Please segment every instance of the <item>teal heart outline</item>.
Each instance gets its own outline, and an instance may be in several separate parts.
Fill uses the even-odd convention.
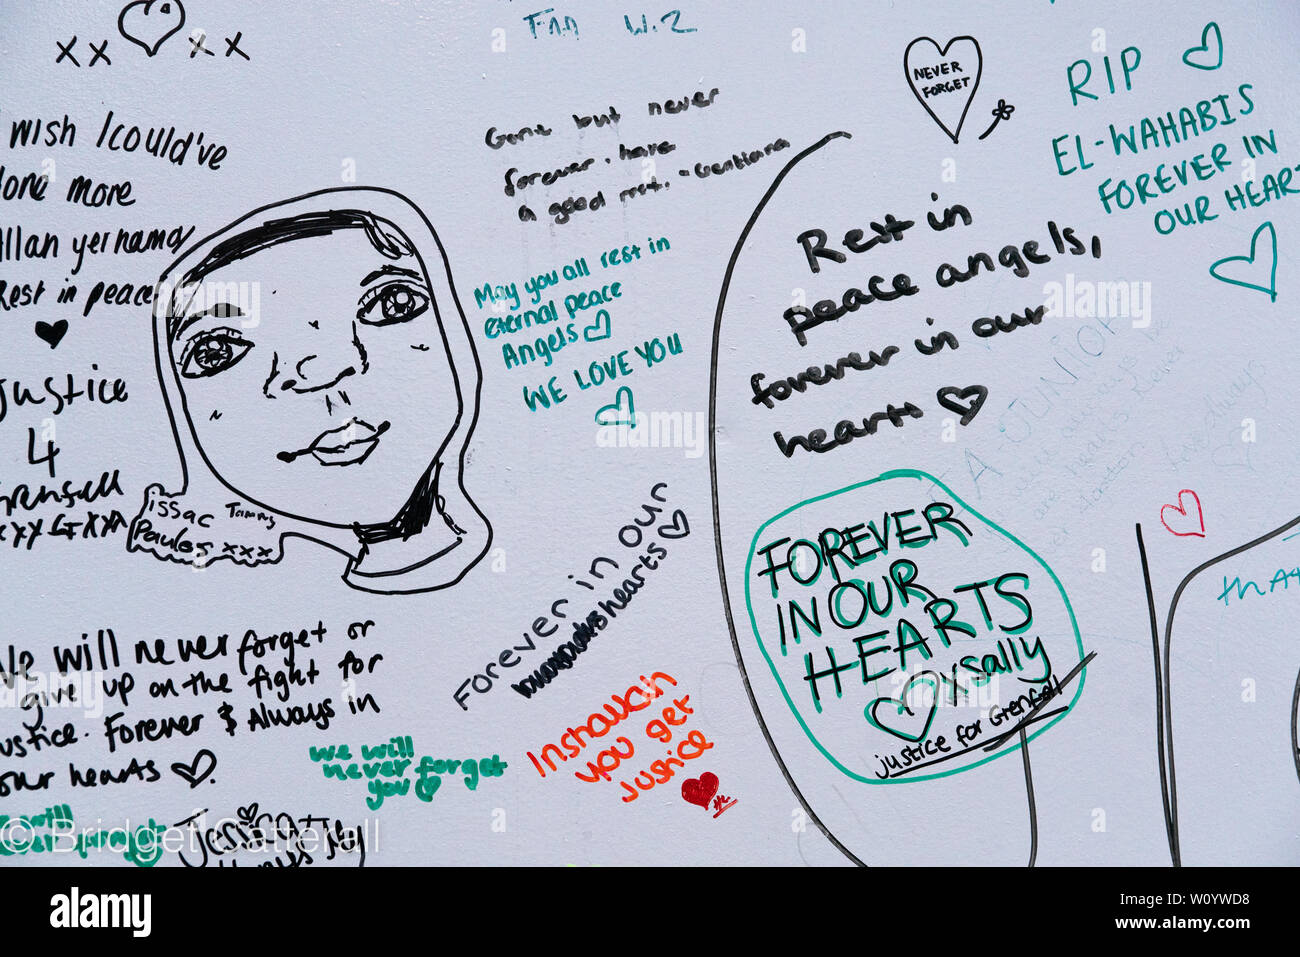
[[[595,421],[597,425],[604,426],[628,425],[631,429],[636,427],[635,412],[632,389],[626,386],[618,389],[615,396],[615,401],[598,409],[595,414]],[[602,419],[602,415],[608,412],[614,412],[613,420]],[[622,417],[623,409],[623,399],[626,394],[626,419]]]
[[[1276,231],[1271,221],[1265,221],[1252,235],[1250,256],[1229,256],[1216,261],[1209,266],[1210,276],[1223,282],[1261,291],[1269,295],[1272,302],[1276,302],[1277,240]],[[1227,277],[1216,272],[1217,268],[1231,262],[1245,262],[1252,265],[1255,261],[1257,244],[1260,235],[1266,228],[1269,232],[1271,240],[1271,250],[1272,260],[1269,286],[1267,287]]]
[[[612,330],[612,325],[610,316],[607,310],[601,309],[596,315],[596,320],[592,325],[584,327],[583,335],[585,341],[590,342],[599,341],[610,337]],[[603,326],[604,331],[600,335],[592,336],[591,333],[601,329],[602,325],[601,316],[604,315]]]
[[[1186,50],[1181,58],[1187,66],[1200,70],[1211,71],[1219,69],[1223,61],[1223,47],[1221,31],[1216,21],[1209,21],[1203,29],[1201,36],[1201,44]],[[1188,57],[1203,52],[1209,53],[1208,37],[1212,27],[1218,48],[1218,60],[1212,67],[1192,62]]]
[[[933,722],[938,707],[940,690],[939,677],[935,672],[923,671],[909,679],[903,687],[900,699],[881,697],[874,700],[864,710],[864,716],[868,722],[878,729],[896,737],[915,743],[925,739]],[[908,694],[913,684],[923,678],[931,679],[930,684],[933,692],[931,704],[922,729],[919,734],[915,736],[888,726],[877,719],[876,712],[881,704],[888,703],[896,706],[898,716],[904,712],[915,718],[916,714],[907,704]]]

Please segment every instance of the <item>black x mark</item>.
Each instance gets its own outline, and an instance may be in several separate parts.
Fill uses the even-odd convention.
[[[233,53],[237,53],[246,60],[250,60],[250,57],[237,46],[242,36],[242,31],[239,31],[233,39],[229,38],[225,38],[227,49],[225,55],[227,58]]]
[[[204,41],[207,35],[201,31],[196,31],[196,33],[188,38],[192,47],[190,54],[190,58],[194,58],[198,52],[202,52],[210,56],[215,56],[215,54],[204,46]]]
[[[56,59],[56,64],[62,61],[65,57],[71,60],[76,66],[80,67],[80,63],[72,53],[71,48],[77,43],[77,37],[74,35],[66,46],[62,43],[56,40],[56,44],[61,51]]]

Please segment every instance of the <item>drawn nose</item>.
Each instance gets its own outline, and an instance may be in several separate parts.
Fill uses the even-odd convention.
[[[305,356],[297,362],[294,368],[297,377],[284,380],[281,389],[303,393],[307,393],[330,388],[342,380],[357,373],[355,365],[349,364],[340,368],[337,362],[331,363],[314,354]]]
[[[293,366],[293,376],[285,378],[280,385],[280,390],[308,393],[330,389],[347,378],[365,371],[366,365],[364,349],[355,335],[345,344],[327,354],[323,352],[303,355]]]

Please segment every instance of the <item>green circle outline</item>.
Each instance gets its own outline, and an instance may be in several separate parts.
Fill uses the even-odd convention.
[[[785,509],[760,525],[751,542],[745,568],[745,601],[752,629],[759,648],[786,702],[806,736],[828,761],[850,778],[872,785],[907,784],[945,777],[970,770],[1017,750],[1022,746],[1018,738],[984,759],[949,770],[911,777],[881,779],[864,777],[846,768],[823,746],[808,726],[802,714],[793,701],[765,645],[757,624],[750,596],[752,562],[757,544],[765,529],[782,518],[805,506],[890,479],[911,478],[936,485],[986,526],[1021,548],[1047,572],[1062,598],[1073,629],[1080,662],[1085,655],[1075,615],[1063,585],[1049,565],[1035,552],[1012,534],[970,506],[937,478],[921,470],[904,468],[888,471],[874,478],[807,499]],[[1079,672],[1077,689],[1064,712],[1026,736],[1030,742],[1068,716],[1082,693],[1087,671],[1086,664]]]

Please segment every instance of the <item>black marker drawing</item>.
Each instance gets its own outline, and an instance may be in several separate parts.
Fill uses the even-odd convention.
[[[780,750],[761,705],[741,645],[729,585],[721,516],[718,455],[719,364],[722,357],[722,326],[737,265],[761,216],[785,180],[800,163],[838,140],[851,138],[848,132],[833,132],[797,154],[782,167],[748,219],[730,255],[718,299],[713,325],[709,390],[709,457],[715,554],[725,618],[742,683],[761,732],[786,781],[807,816],[832,845],[858,866],[867,865],[820,819],[801,790]],[[1028,867],[1036,864],[1038,849],[1038,815],[1027,741],[1042,729],[1033,727],[1060,717],[1071,708],[1056,700],[1066,688],[1081,687],[1086,667],[1096,658],[1096,652],[1083,653],[1080,643],[1081,660],[1058,678],[1056,693],[1042,696],[1016,714],[1016,720],[1006,720],[976,745],[938,757],[933,764],[979,751],[992,755],[1016,748],[1021,749],[1028,842]],[[977,415],[987,396],[987,388],[977,385],[964,388],[946,387],[938,391],[939,404],[969,421]],[[927,734],[892,730],[878,723],[885,712],[879,699],[865,711],[865,721],[904,740],[914,742],[925,739]],[[905,693],[892,701],[897,714],[916,718],[928,728],[939,698],[930,697],[930,714],[925,716],[907,706]],[[912,683],[933,673],[921,672],[908,681]],[[857,840],[871,831],[864,827]]]
[[[119,31],[124,38],[144,49],[149,57],[155,56],[162,44],[182,28],[186,18],[184,7],[180,0],[135,0],[122,8],[117,21]]]
[[[988,388],[982,385],[977,384],[963,388],[949,386],[941,388],[937,391],[937,402],[946,409],[960,416],[960,425],[967,426],[980,411],[988,396]]]
[[[1159,767],[1165,824],[1172,863],[1176,867],[1183,867],[1183,855],[1180,837],[1173,723],[1172,668],[1172,641],[1174,617],[1182,594],[1197,576],[1214,566],[1272,540],[1300,524],[1300,515],[1253,540],[1209,559],[1188,572],[1176,588],[1167,613],[1162,647],[1147,557],[1140,522],[1135,528],[1147,602],[1153,650],[1157,708],[1156,719]],[[1287,738],[1296,774],[1300,780],[1300,671],[1291,695]],[[1234,815],[1242,809],[1221,807],[1220,814]],[[1289,667],[1284,676],[1290,681]]]
[[[188,764],[179,761],[171,764],[171,771],[188,783],[191,789],[208,779],[215,769],[217,764],[217,759],[215,755],[210,749],[202,748],[195,755],[192,761]]]
[[[39,338],[48,344],[51,349],[56,349],[69,329],[68,319],[60,319],[51,324],[39,320],[35,323],[34,332]]]
[[[163,275],[153,302],[156,364],[182,464],[183,488],[176,495],[150,485],[141,511],[132,523],[126,548],[199,567],[224,558],[247,566],[280,561],[284,537],[312,539],[350,556],[344,579],[352,588],[381,593],[421,592],[455,585],[488,550],[492,529],[463,486],[466,447],[477,420],[482,373],[441,242],[422,211],[392,190],[359,187],[323,190],[258,209],[189,248]]]
[[[921,37],[913,40],[906,48],[903,61],[904,71],[911,90],[932,118],[956,145],[963,124],[978,87],[982,71],[982,54],[978,43],[972,36],[959,36],[951,39],[942,47],[931,37]]]
[[[1014,105],[1007,104],[1006,99],[999,98],[998,103],[990,113],[994,118],[992,124],[977,138],[980,140],[987,138],[994,130],[1000,121],[1010,119],[1015,109]]]
[[[746,223],[729,258],[716,310],[712,338],[709,389],[709,457],[715,552],[725,618],[738,668],[750,704],[764,738],[788,785],[805,813],[827,840],[857,866],[866,866],[865,862],[852,853],[821,821],[795,782],[776,746],[759,705],[744,660],[732,610],[724,560],[719,502],[717,455],[717,386],[722,320],[732,276],[741,252],[749,235],[762,212],[789,173],[805,158],[815,153],[836,138],[850,138],[850,133],[839,131],[827,135],[789,160],[778,173]]]

